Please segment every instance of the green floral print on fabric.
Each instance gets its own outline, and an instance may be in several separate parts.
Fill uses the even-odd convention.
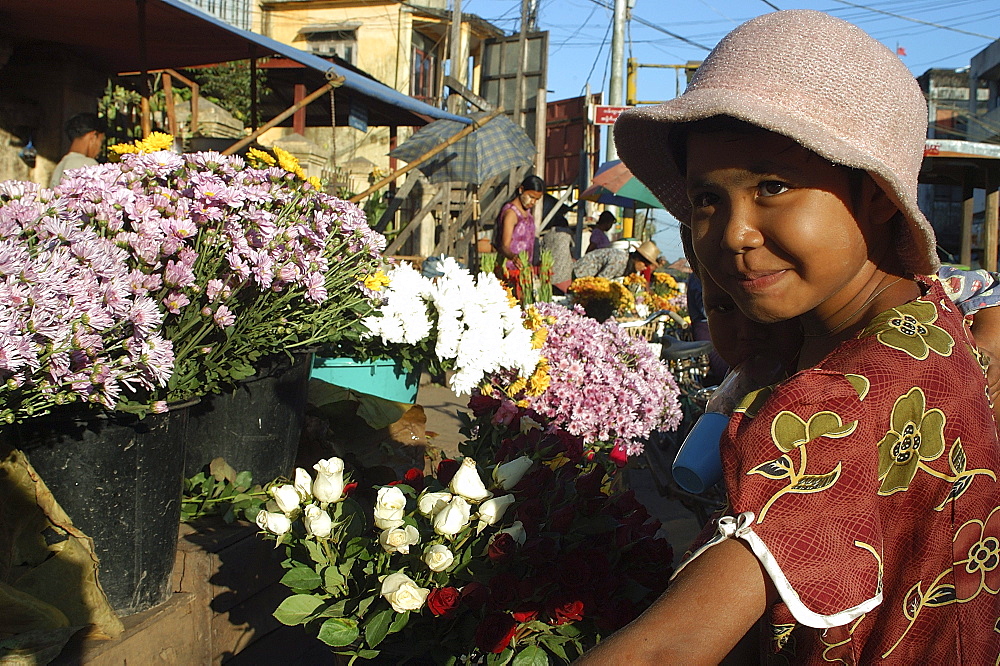
[[[943,329],[933,324],[938,318],[937,307],[932,303],[918,300],[906,304],[898,308],[893,308],[877,316],[864,331],[862,335],[874,334],[883,345],[905,352],[917,360],[925,360],[931,350],[942,356],[950,356],[955,343],[952,337]]]
[[[880,495],[887,495],[907,490],[915,475],[921,461],[932,461],[941,456],[945,447],[944,435],[945,415],[940,409],[925,410],[926,400],[924,393],[919,387],[915,387],[895,401],[891,417],[891,429],[878,444],[879,463]]]

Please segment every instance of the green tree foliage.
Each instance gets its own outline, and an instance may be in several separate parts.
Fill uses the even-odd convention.
[[[220,106],[246,124],[250,124],[251,99],[250,94],[250,65],[248,60],[241,60],[197,69],[187,70],[186,75],[199,83],[201,96]],[[267,86],[267,76],[265,71],[258,67],[257,76],[258,102],[266,98],[272,92]]]

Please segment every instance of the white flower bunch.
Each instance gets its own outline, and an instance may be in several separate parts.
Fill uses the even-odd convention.
[[[372,335],[380,336],[384,342],[416,344],[426,339],[433,339],[436,358],[454,372],[451,381],[451,390],[460,395],[469,393],[480,384],[484,376],[504,370],[517,370],[521,376],[529,376],[537,366],[541,354],[532,345],[532,332],[524,326],[524,315],[518,305],[509,299],[506,291],[495,276],[484,272],[475,277],[452,258],[445,258],[439,266],[444,275],[434,280],[422,277],[408,264],[403,263],[390,271],[386,300],[378,314],[362,320]]]

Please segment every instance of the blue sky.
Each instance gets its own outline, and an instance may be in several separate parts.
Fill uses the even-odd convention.
[[[856,0],[825,0],[792,2],[781,0],[634,0],[633,17],[627,34],[626,54],[645,64],[678,64],[701,59],[727,32],[744,21],[775,9],[820,9],[856,24],[894,50],[901,47],[907,53],[901,58],[916,76],[933,67],[956,68],[968,66],[970,58],[1000,36],[1000,3],[995,0]],[[610,34],[613,0],[538,0],[538,28],[549,31],[549,101],[580,96],[589,81],[592,92],[608,91]],[[521,0],[462,0],[462,10],[477,14],[511,33],[519,28]],[[673,70],[642,69],[638,77],[638,98],[651,101],[674,98],[677,84]],[[663,211],[654,211],[658,229],[655,239],[670,260],[681,256],[675,221]],[[879,12],[889,12],[912,20],[894,17]]]

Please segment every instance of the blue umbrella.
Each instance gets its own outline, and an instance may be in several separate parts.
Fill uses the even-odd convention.
[[[464,182],[480,184],[494,176],[508,173],[514,168],[533,164],[536,151],[534,145],[524,131],[505,115],[499,115],[465,137],[417,167],[422,172],[434,183],[449,182]],[[425,126],[388,154],[393,157],[409,162],[414,161],[464,129],[466,125],[450,120],[437,120]],[[487,117],[487,113],[477,113],[470,116],[477,120]]]

